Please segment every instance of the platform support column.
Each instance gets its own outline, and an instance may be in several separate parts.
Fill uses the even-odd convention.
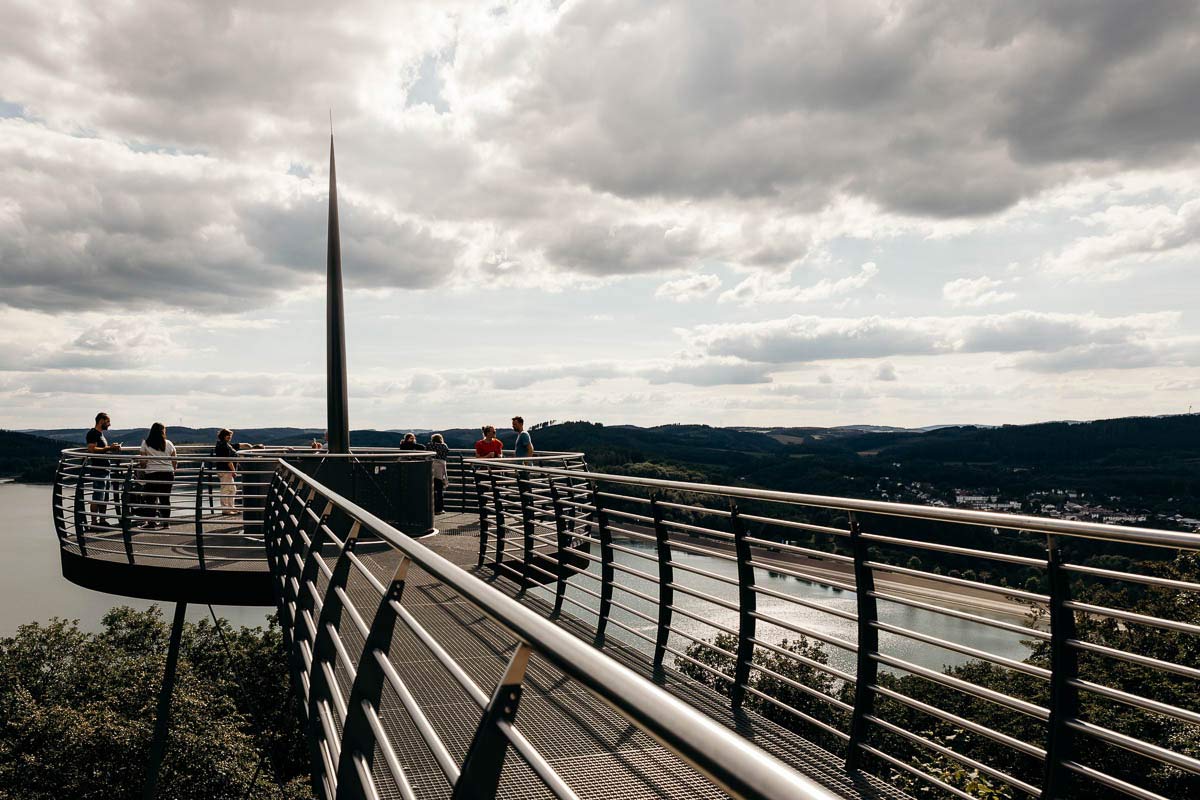
[[[187,603],[179,602],[176,604],[163,680],[158,703],[156,719],[147,768],[147,776],[142,795],[143,800],[153,800],[162,762],[165,756],[169,722],[170,705],[174,687],[179,650]]]

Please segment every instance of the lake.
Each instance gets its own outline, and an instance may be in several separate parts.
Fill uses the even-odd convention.
[[[56,536],[51,515],[51,486],[0,483],[0,636],[11,636],[21,624],[34,621],[45,622],[54,616],[79,620],[81,628],[91,631],[99,630],[102,616],[111,606],[124,605],[139,609],[149,608],[154,602],[110,595],[78,587],[62,577]],[[263,625],[270,609],[216,606],[216,613],[236,625]],[[208,617],[208,606],[191,605],[188,609],[188,619],[194,621]],[[172,609],[168,607],[163,610],[169,622]]]
[[[153,602],[104,594],[76,586],[61,576],[58,548],[50,511],[51,486],[0,483],[0,601],[0,636],[12,635],[20,624],[60,617],[79,620],[82,629],[98,631],[102,615],[115,604],[147,609]],[[922,610],[881,601],[878,609],[882,621],[1010,658],[1023,659],[1029,652],[1020,635]],[[856,638],[854,623],[825,613],[766,596],[759,596],[759,610],[821,633],[853,642]],[[779,574],[761,574],[757,578],[762,587],[846,611],[855,611],[855,595]],[[880,636],[881,652],[934,669],[968,662],[970,658],[884,632]],[[684,609],[729,628],[737,629],[737,613],[677,592],[676,603]],[[736,566],[733,562],[677,550],[674,556],[677,562],[736,579]],[[631,539],[620,544],[643,555],[616,551],[616,561],[653,574],[653,546]],[[731,587],[711,578],[676,570],[676,579],[694,590],[729,598]],[[220,606],[215,611],[236,625],[264,625],[268,609]],[[717,632],[705,624],[676,613],[673,625],[692,637],[708,638]],[[613,619],[652,637],[654,625],[626,611],[614,609]],[[656,612],[649,603],[619,591],[615,599],[653,617]],[[853,657],[838,648],[829,646],[830,663],[853,672]],[[617,580],[652,596],[658,589],[634,577],[620,572]],[[784,630],[760,624],[760,637],[776,641],[796,636]],[[634,636],[612,625],[609,635],[636,646],[649,647]],[[194,621],[208,616],[207,606],[192,605],[187,617]],[[596,600],[582,591],[570,590],[568,595],[594,608]],[[586,620],[588,612],[569,602],[565,609]],[[682,637],[674,636],[670,645],[681,650],[689,643]]]

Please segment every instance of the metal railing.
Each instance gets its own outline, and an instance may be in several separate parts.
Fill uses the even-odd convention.
[[[1200,675],[1200,583],[1136,568],[1146,562],[1200,553],[1200,534],[622,476],[468,458],[476,480],[481,532],[481,561],[547,604],[589,624],[597,647],[614,641],[640,652],[658,675],[683,673],[727,694],[730,707],[742,714],[748,707],[842,754],[846,766],[960,798],[979,796],[955,775],[977,775],[1003,797],[1093,797],[1102,792],[1151,800],[1163,796],[1118,773],[1104,753],[1129,752],[1143,760],[1135,776],[1166,770],[1181,798],[1200,788],[1200,708],[1191,687]],[[1178,617],[1113,604],[1116,599],[1082,602],[1083,593],[1098,594],[1101,585],[1177,595]],[[1085,637],[1083,626],[1109,637],[1166,634],[1182,637],[1176,661]],[[1109,707],[1154,719],[1159,741],[1116,727],[1124,719]],[[1108,675],[1125,675],[1125,689],[1103,684],[1088,671],[1102,666]],[[1008,643],[1003,647],[979,644],[971,636]],[[1174,686],[1169,703],[1154,695]],[[943,670],[938,658],[962,666]]]
[[[82,448],[69,448],[62,451],[52,491],[52,513],[61,548],[90,559],[210,568],[264,561],[261,524],[266,492],[279,459],[300,460],[352,459],[366,465],[392,463],[407,458],[428,458],[430,454],[374,449],[342,455],[291,447],[257,447],[241,450],[235,460],[236,476],[222,478],[229,459],[211,456],[211,446],[180,445],[170,475],[156,481],[146,465],[167,459],[139,455],[135,448],[95,455]],[[232,491],[222,494],[223,479]]]
[[[447,461],[448,485],[445,494],[445,508],[447,512],[477,514],[479,510],[479,496],[473,470],[469,462],[475,460],[474,449],[450,449],[450,456]],[[554,466],[566,469],[586,469],[586,461],[583,453],[575,452],[551,452],[528,459],[521,459],[519,463],[533,463],[545,466]]]
[[[576,798],[576,792],[522,730],[519,712],[527,666],[533,657],[544,660],[652,737],[718,787],[737,797],[806,800],[833,796],[747,742],[506,595],[287,464],[281,462],[269,490],[265,530],[282,623],[308,717],[316,784],[326,798],[416,797],[407,765],[418,759],[410,750],[398,751],[386,723],[404,717],[445,780],[446,793],[455,797],[493,797],[502,785],[502,769],[510,747],[549,793],[560,798]],[[452,645],[439,639],[407,604],[405,585],[418,571],[454,597],[490,618],[509,637],[512,655],[495,685],[479,685]],[[400,653],[404,660],[416,658],[413,648],[472,702],[479,721],[461,762],[439,734],[447,714],[462,720],[463,711],[440,694],[428,694],[405,681],[392,649],[400,639],[413,643]],[[356,554],[356,542],[367,533],[391,547],[386,576],[379,577],[379,557]],[[423,673],[422,686],[443,685]],[[578,702],[564,691],[562,704]]]

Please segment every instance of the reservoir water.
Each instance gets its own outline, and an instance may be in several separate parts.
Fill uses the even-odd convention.
[[[1019,661],[1029,655],[1030,649],[1023,636],[988,626],[890,602],[878,602],[879,621]],[[854,643],[857,637],[856,623],[830,613],[761,594],[756,601],[758,611],[817,633]],[[818,607],[853,613],[857,610],[854,593],[816,584],[787,575],[756,570],[756,580],[759,587],[814,603]],[[883,631],[879,638],[881,652],[934,670],[967,663],[973,658]],[[680,609],[734,631],[738,626],[738,612],[677,590],[673,602]],[[676,568],[673,580],[684,586],[737,604],[736,585]],[[640,554],[614,551],[615,561],[646,573],[657,573],[654,545],[631,538],[613,540],[622,547]],[[732,561],[675,549],[672,561],[737,581],[737,565]],[[673,635],[668,646],[681,651],[693,642],[687,638],[710,639],[721,631],[681,612],[673,615],[672,626],[686,635]],[[569,588],[567,596],[579,603],[566,602],[563,609],[594,624],[598,599],[581,589]],[[615,605],[612,618],[653,641],[657,624]],[[613,600],[652,618],[656,618],[657,606],[633,594],[616,591]],[[653,598],[658,592],[656,584],[617,570],[615,581]],[[777,643],[798,638],[795,632],[758,622],[758,638]],[[652,651],[652,642],[611,624],[607,634],[641,650]],[[830,664],[853,673],[855,656],[847,650],[826,644]],[[999,615],[978,609],[970,609],[978,615],[1021,624],[1021,615]],[[572,580],[592,591],[598,591],[599,581],[580,576]],[[553,602],[552,586],[538,589],[543,599]],[[599,564],[591,561],[589,573],[599,576]]]
[[[50,513],[51,487],[0,482],[0,636],[10,635],[23,623],[59,617],[79,620],[84,630],[98,630],[103,614],[115,604],[147,609],[152,602],[104,594],[75,586],[61,576],[57,542]],[[1010,658],[1021,659],[1028,655],[1028,647],[1019,635],[930,612],[890,603],[879,603],[881,621]],[[760,595],[758,610],[820,633],[852,642],[857,638],[854,623],[828,613]],[[759,573],[757,579],[764,588],[814,602],[822,607],[855,612],[855,599],[852,593],[824,587],[786,575]],[[934,669],[969,662],[969,657],[886,633],[879,638],[882,652]],[[731,629],[737,629],[737,612],[677,592],[676,603],[686,611]],[[676,550],[674,557],[679,563],[736,579],[736,565],[730,561]],[[732,586],[712,578],[676,570],[677,581],[698,591],[735,600]],[[217,606],[216,613],[237,625],[263,625],[270,609]],[[719,631],[699,621],[677,613],[672,625],[692,637],[709,638]],[[612,618],[653,639],[655,624],[617,607]],[[653,574],[655,563],[638,555],[617,551],[617,562]],[[615,600],[652,617],[657,613],[651,604],[631,594],[618,592]],[[831,664],[853,671],[853,656],[837,647],[827,646]],[[658,590],[651,584],[618,572],[618,582],[652,596]],[[796,638],[793,632],[761,625],[759,636],[772,641]],[[609,634],[632,645],[648,648],[649,644],[614,625]],[[621,541],[621,546],[653,558],[653,547],[641,541]],[[597,599],[572,588],[568,595],[593,609]],[[189,606],[188,618],[195,621],[208,616],[207,606]],[[589,612],[569,602],[565,609],[586,620]],[[689,644],[686,637],[675,635],[670,646],[681,650]],[[575,579],[593,591],[598,584],[581,577]]]
[[[122,605],[143,609],[155,604],[150,601],[114,596],[78,587],[62,577],[57,542],[51,515],[51,486],[0,483],[0,636],[13,635],[19,625],[29,622],[46,622],[53,617],[79,620],[81,628],[92,631],[99,630],[102,616],[111,606]],[[235,625],[263,625],[271,609],[216,606],[215,612]],[[195,621],[210,616],[207,606],[188,606],[188,620]],[[163,612],[169,622],[171,610],[168,606]]]

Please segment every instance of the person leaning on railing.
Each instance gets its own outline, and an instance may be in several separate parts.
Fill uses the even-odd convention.
[[[162,423],[154,422],[148,435],[141,445],[139,452],[144,459],[144,487],[147,497],[147,511],[146,516],[150,518],[145,527],[150,529],[157,528],[166,529],[169,525],[168,520],[171,514],[170,498],[177,464],[177,452],[175,446],[166,436],[167,430]],[[161,518],[159,522],[153,521],[156,517]]]
[[[434,498],[434,510],[436,515],[444,512],[444,495],[446,486],[448,482],[448,472],[447,465],[449,454],[449,450],[441,433],[433,433],[430,438],[429,449],[435,453],[433,464]]]
[[[213,449],[213,456],[221,460],[216,463],[220,484],[220,500],[223,514],[227,516],[237,515],[236,504],[236,460],[238,456],[238,450],[232,443],[233,431],[227,428],[223,428],[218,433],[218,437]]]
[[[91,460],[91,477],[93,484],[92,501],[90,507],[93,516],[92,525],[99,528],[106,524],[107,502],[110,486],[109,472],[110,466],[109,459],[95,458]],[[108,444],[105,434],[111,424],[110,419],[106,412],[101,411],[96,414],[94,427],[88,431],[85,438],[88,454],[116,452],[121,450],[121,443]]]
[[[503,454],[503,446],[500,440],[496,436],[496,430],[494,426],[490,425],[486,425],[481,428],[483,438],[477,441],[474,446],[476,457],[483,458],[501,458]]]

